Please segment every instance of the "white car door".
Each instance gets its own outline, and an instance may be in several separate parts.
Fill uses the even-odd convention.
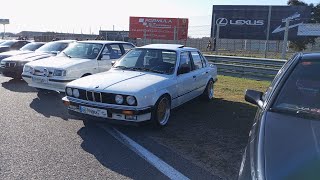
[[[112,66],[112,61],[116,61],[118,59],[122,56],[122,52],[119,44],[106,44],[99,58],[98,59],[99,72],[101,72],[108,71]]]
[[[193,71],[195,71],[196,75],[195,79],[196,79],[195,85],[195,89],[197,96],[201,95],[203,92],[207,84],[208,76],[209,78],[209,73],[206,68],[206,65],[204,61],[201,56],[201,54],[197,51],[192,51],[191,54],[192,59],[193,63]]]
[[[180,105],[192,99],[196,96],[195,92],[196,80],[196,72],[192,70],[192,63],[189,52],[182,52],[180,55],[180,60],[177,77],[177,86],[178,94],[177,92],[178,105]]]

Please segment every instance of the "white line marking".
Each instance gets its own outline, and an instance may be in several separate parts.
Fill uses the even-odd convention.
[[[165,162],[143,147],[116,129],[114,128],[110,128],[103,126],[102,127],[103,129],[123,144],[133,151],[152,165],[169,178],[173,180],[189,180],[189,178],[188,178],[181,173]]]

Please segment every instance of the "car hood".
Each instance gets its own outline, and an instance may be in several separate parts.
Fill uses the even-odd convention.
[[[13,56],[25,54],[31,53],[34,51],[25,51],[15,50],[13,51],[9,51],[1,53],[0,54],[0,60],[6,58]]]
[[[11,61],[24,61],[22,62],[28,61],[28,62],[44,58],[46,58],[54,55],[46,53],[32,52],[30,53],[24,54],[12,56],[8,58],[6,58],[6,60]]]
[[[52,57],[43,59],[36,61],[34,61],[27,64],[31,66],[54,68],[61,68],[63,69],[68,68],[71,66],[77,65],[83,63],[90,61],[93,61],[89,59],[71,58],[70,58],[62,56],[54,56],[56,57]]]
[[[264,150],[265,154],[265,171],[266,179],[320,179],[320,121],[316,120],[305,119],[267,111],[265,123],[265,146]]]
[[[167,79],[168,81],[168,76],[166,75],[152,73],[146,72],[130,71],[114,70],[110,70],[110,71],[89,76],[73,81],[67,85],[69,86],[87,89],[95,89],[99,91],[106,91],[112,93],[119,93],[134,94],[138,92],[142,94],[144,90],[148,90],[153,91],[156,89],[156,84],[162,83],[164,84],[160,87],[164,87]]]

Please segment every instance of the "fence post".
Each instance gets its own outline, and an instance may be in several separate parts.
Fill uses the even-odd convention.
[[[216,26],[217,24],[216,38],[216,44],[215,51],[216,49],[216,53],[217,55],[218,51],[220,44],[219,33],[220,35],[220,26],[217,22]]]
[[[267,29],[266,39],[265,46],[264,58],[268,57],[267,56],[267,52],[269,49],[269,40],[270,36],[269,38],[270,34],[269,36],[270,32],[271,16],[272,10],[272,6],[269,6],[268,20]]]
[[[287,47],[288,39],[289,27],[290,19],[288,18],[285,19],[286,24],[285,29],[284,39],[282,49],[282,59],[286,59],[286,55]]]

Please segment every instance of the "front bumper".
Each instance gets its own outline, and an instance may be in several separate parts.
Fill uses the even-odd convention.
[[[115,122],[136,123],[148,121],[151,119],[151,114],[153,107],[138,108],[134,107],[123,106],[123,107],[117,105],[113,105],[88,101],[76,99],[77,98],[64,97],[62,100],[64,104],[68,107],[68,110],[69,114],[74,115],[81,118],[82,119],[106,122]],[[80,107],[80,106],[84,107],[95,108],[101,110],[106,110],[107,112],[107,117],[100,117],[88,114],[81,112]],[[127,113],[130,112],[130,114]]]
[[[17,78],[21,78],[21,73],[22,75],[23,68],[22,66],[8,67],[2,67],[1,65],[0,69],[0,73],[4,76],[6,77]]]
[[[27,82],[29,86],[37,88],[50,90],[54,91],[65,92],[65,88],[68,83],[74,80],[75,79],[69,80],[56,79],[49,77],[47,82],[42,83],[33,81],[32,78],[33,77],[41,77],[39,76],[28,75],[22,74],[22,78]]]

